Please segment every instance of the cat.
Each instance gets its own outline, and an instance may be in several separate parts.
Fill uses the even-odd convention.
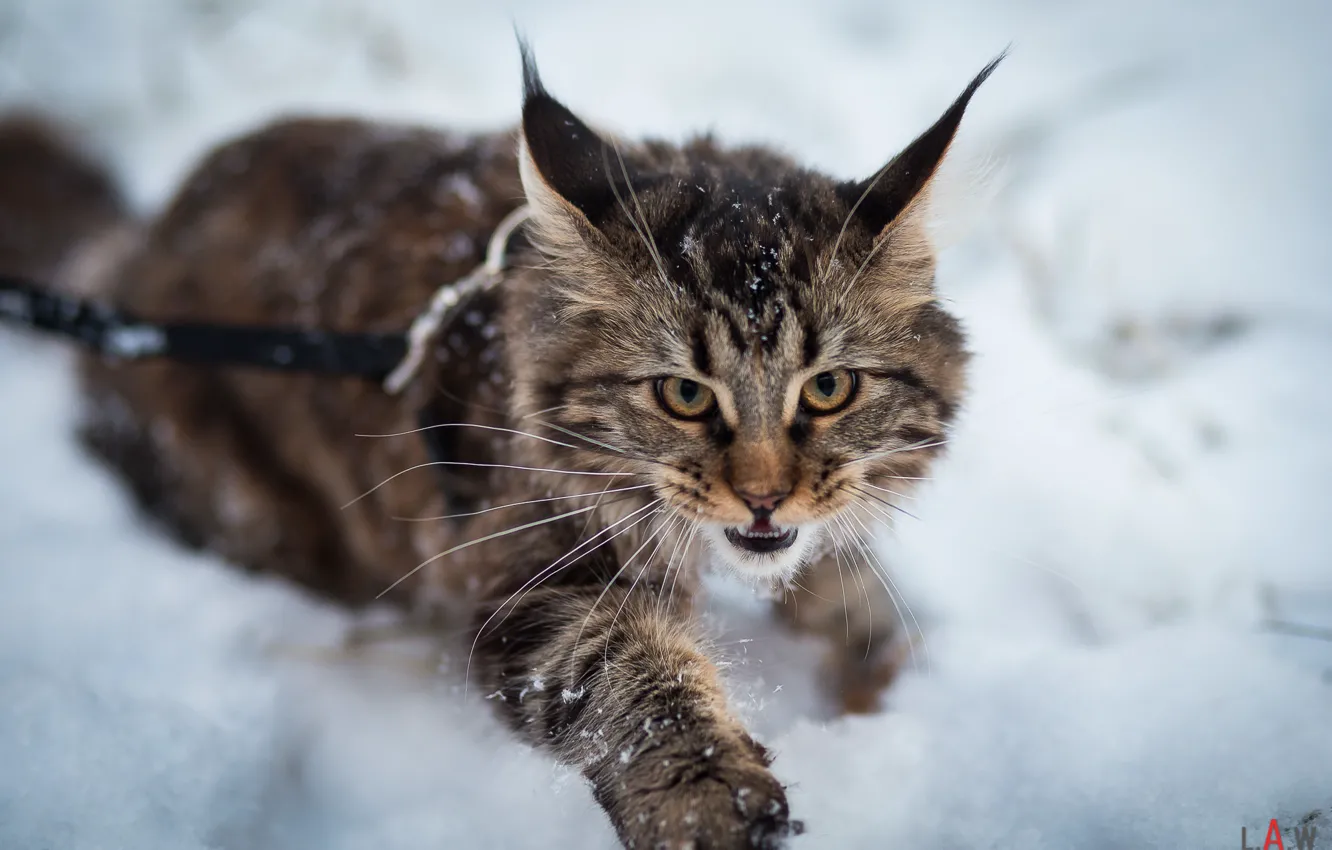
[[[396,396],[365,380],[82,357],[83,442],[126,480],[139,504],[182,542],[216,551],[243,567],[286,576],[350,605],[386,596],[427,618],[466,624],[470,676],[518,736],[581,770],[625,847],[774,848],[799,830],[767,752],[734,717],[691,611],[705,561],[785,590],[777,611],[796,628],[828,638],[830,683],[847,711],[869,711],[895,670],[894,605],[863,538],[932,467],[965,394],[966,338],[934,293],[935,255],[925,226],[931,183],[973,95],[1003,56],[984,67],[936,122],[875,174],[861,181],[835,181],[765,147],[728,147],[705,135],[680,144],[623,142],[591,128],[547,91],[525,46],[519,130],[471,135],[337,119],[285,119],[214,149],[156,218],[136,222],[111,182],[68,140],[28,118],[0,124],[0,222],[25,222],[27,237],[0,242],[0,266],[158,320],[300,325],[323,330],[402,331],[440,288],[478,265],[493,229],[522,203],[531,209],[500,285],[463,304],[406,392]],[[418,429],[431,422],[432,455]]]

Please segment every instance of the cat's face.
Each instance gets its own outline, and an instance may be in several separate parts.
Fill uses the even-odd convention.
[[[919,214],[923,192],[979,79],[941,120],[873,180],[845,184],[799,168],[783,157],[760,149],[722,150],[706,139],[680,147],[658,145],[616,150],[550,97],[530,73],[524,116],[524,183],[534,210],[534,238],[548,262],[520,312],[527,341],[516,367],[521,410],[537,411],[571,435],[580,466],[631,473],[621,483],[642,484],[682,524],[694,522],[721,561],[750,576],[784,578],[793,575],[838,524],[857,532],[873,517],[886,515],[937,454],[963,390],[964,345],[957,323],[933,299],[933,258]]]

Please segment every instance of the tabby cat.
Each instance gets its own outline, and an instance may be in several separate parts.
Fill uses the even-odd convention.
[[[894,607],[860,539],[930,469],[963,396],[966,353],[959,325],[938,303],[925,216],[931,182],[973,94],[999,61],[984,68],[936,122],[874,176],[838,182],[763,147],[727,147],[710,138],[628,144],[592,129],[547,92],[526,49],[521,130],[469,136],[346,120],[284,120],[215,149],[155,220],[134,222],[105,176],[42,125],[15,117],[0,128],[0,221],[19,236],[0,242],[0,264],[157,320],[293,324],[334,331],[402,331],[442,285],[472,270],[499,221],[525,202],[532,214],[512,244],[503,282],[458,309],[413,383],[398,396],[358,379],[142,362],[82,361],[86,445],[125,478],[142,506],[176,536],[255,570],[282,574],[353,605],[386,595],[425,616],[466,624],[471,679],[522,739],[581,769],[626,847],[773,847],[798,830],[766,751],[729,712],[720,678],[690,613],[704,562],[786,589],[779,612],[798,628],[828,637],[831,681],[846,710],[869,710],[892,674]],[[416,429],[422,420],[433,427],[433,454]]]

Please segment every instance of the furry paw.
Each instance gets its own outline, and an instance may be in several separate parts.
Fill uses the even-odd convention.
[[[786,838],[804,831],[801,822],[791,820],[783,787],[769,771],[767,752],[746,735],[730,742],[714,741],[694,750],[658,747],[631,758],[618,778],[596,796],[609,813],[624,845],[635,850],[776,850],[784,845]]]

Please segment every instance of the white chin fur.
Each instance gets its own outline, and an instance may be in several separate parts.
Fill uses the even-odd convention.
[[[716,562],[743,577],[754,579],[780,580],[794,577],[807,562],[816,548],[822,533],[821,526],[814,522],[796,526],[798,533],[795,542],[785,550],[760,554],[741,549],[732,544],[725,535],[725,524],[705,524],[702,530],[715,556]]]

